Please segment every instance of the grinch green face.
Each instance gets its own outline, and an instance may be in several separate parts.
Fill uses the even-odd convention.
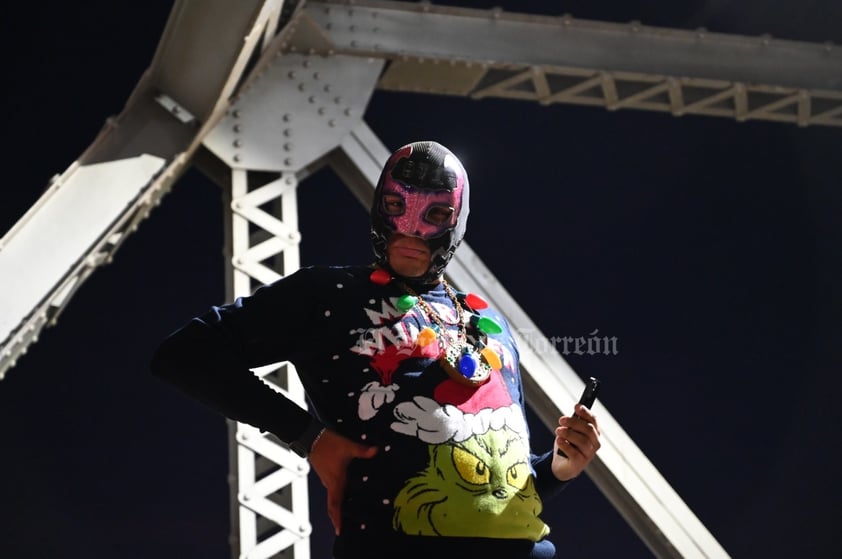
[[[476,435],[462,442],[431,446],[428,468],[409,480],[395,500],[394,528],[407,534],[422,535],[522,538],[536,541],[548,533],[549,529],[538,517],[542,509],[529,468],[529,452],[520,435],[507,428]]]

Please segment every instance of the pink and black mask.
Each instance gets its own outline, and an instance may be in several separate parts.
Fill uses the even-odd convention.
[[[432,263],[426,274],[419,279],[423,281],[433,281],[439,277],[464,237],[469,209],[469,188],[467,175],[463,166],[456,156],[445,147],[435,142],[426,141],[412,143],[402,147],[393,153],[385,164],[376,188],[371,213],[371,235],[374,251],[379,264],[392,271],[387,262],[387,245],[390,236],[395,233],[416,237],[426,241],[432,253]]]

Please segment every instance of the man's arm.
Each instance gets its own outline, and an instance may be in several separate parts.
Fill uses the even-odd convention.
[[[170,383],[186,394],[230,418],[273,433],[285,442],[293,441],[307,430],[314,418],[306,411],[273,389],[258,377],[243,363],[228,351],[224,339],[210,326],[199,319],[195,319],[163,341],[154,355],[151,364],[151,370],[154,375]]]
[[[230,418],[273,433],[288,444],[319,429],[316,419],[298,405],[273,389],[252,372],[252,368],[290,359],[294,347],[301,345],[297,335],[307,326],[296,318],[306,313],[299,308],[302,303],[301,291],[307,281],[303,274],[293,274],[275,284],[261,288],[250,297],[240,298],[230,304],[213,308],[203,315],[193,319],[164,340],[154,353],[150,368],[154,375],[170,383],[185,393]]]

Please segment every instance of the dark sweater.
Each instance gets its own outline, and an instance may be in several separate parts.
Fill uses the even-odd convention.
[[[396,281],[382,286],[370,280],[371,267],[306,268],[230,304],[214,308],[187,324],[164,341],[152,360],[152,372],[230,418],[270,432],[286,442],[294,441],[317,420],[349,439],[381,448],[373,459],[352,461],[343,506],[342,534],[335,544],[336,557],[377,557],[376,551],[406,545],[424,547],[441,558],[454,556],[461,545],[472,553],[487,552],[508,557],[552,557],[554,546],[543,538],[549,530],[539,518],[543,502],[564,487],[550,472],[551,453],[531,454],[516,344],[504,319],[491,309],[470,310],[459,293],[467,313],[489,317],[502,327],[502,332],[487,336],[487,345],[501,358],[502,366],[478,389],[455,382],[436,361],[437,344],[421,345],[417,334],[425,327],[435,327],[420,305],[401,312],[396,301],[407,292]],[[265,384],[249,369],[282,361],[294,363],[315,417]],[[444,320],[448,329],[457,329],[455,308],[441,284],[413,288]]]

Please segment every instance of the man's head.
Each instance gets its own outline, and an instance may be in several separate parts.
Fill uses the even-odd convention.
[[[437,142],[425,141],[405,145],[393,153],[385,164],[376,188],[371,213],[371,234],[374,250],[379,263],[397,275],[431,281],[439,277],[464,236],[469,209],[469,187],[467,173],[458,158],[449,150]]]

